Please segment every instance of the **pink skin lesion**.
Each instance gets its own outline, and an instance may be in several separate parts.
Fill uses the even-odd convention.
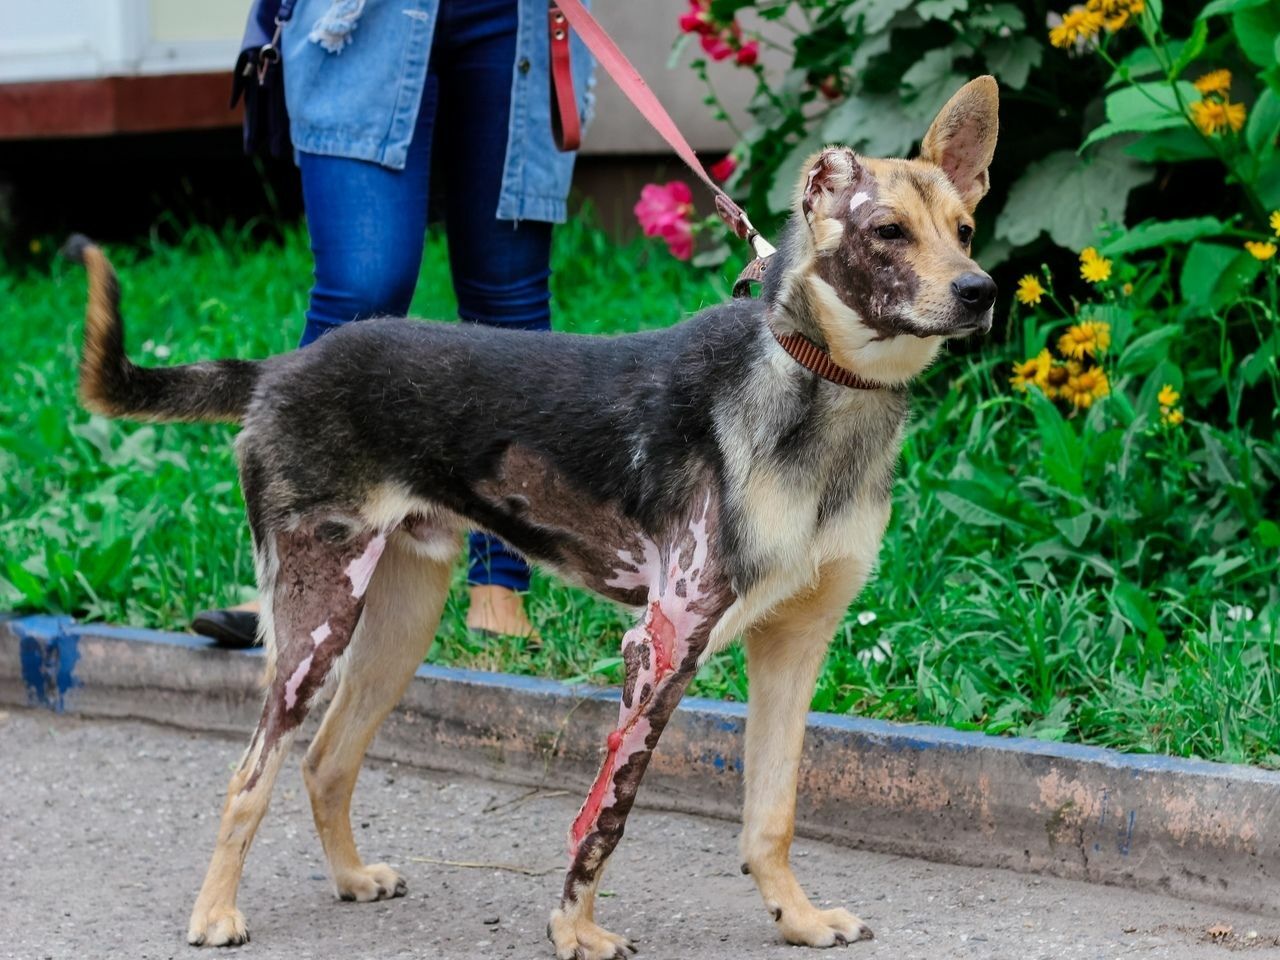
[[[584,839],[595,829],[601,812],[615,803],[614,773],[638,753],[645,752],[651,727],[647,714],[655,695],[669,676],[683,664],[689,652],[689,639],[708,617],[703,610],[709,594],[707,506],[702,513],[664,552],[652,540],[645,540],[643,556],[638,559],[632,551],[618,551],[623,565],[607,583],[624,589],[647,585],[649,592],[644,619],[625,634],[621,645],[628,667],[627,689],[635,694],[622,700],[617,728],[607,737],[605,760],[570,831],[570,852],[575,854]]]
[[[348,564],[344,571],[350,582],[352,597],[361,598],[365,594],[386,544],[386,535],[379,533],[370,540],[363,553]]]
[[[298,691],[309,672],[313,662],[314,654],[304,657],[287,681],[284,689],[285,709],[291,711],[297,703]],[[333,634],[328,620],[311,632],[313,650],[318,648]]]

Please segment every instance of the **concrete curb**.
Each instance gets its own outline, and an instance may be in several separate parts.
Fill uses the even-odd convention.
[[[802,764],[797,832],[861,848],[939,861],[1033,872],[1160,892],[1237,909],[1280,916],[1280,773],[1175,758],[1127,755],[1100,749],[813,713]],[[76,623],[62,618],[32,617],[0,621],[0,704],[45,706],[89,716],[141,718],[188,729],[248,735],[260,709],[261,654],[218,650],[191,636]],[[423,666],[370,752],[383,759],[523,784],[585,790],[596,770],[604,738],[616,719],[616,692],[507,675]],[[734,819],[739,815],[745,705],[688,698],[674,716],[651,764],[640,798],[643,805]]]

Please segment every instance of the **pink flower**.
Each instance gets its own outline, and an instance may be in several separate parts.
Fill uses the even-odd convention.
[[[759,44],[757,40],[752,40],[747,43],[743,44],[738,50],[735,58],[737,63],[742,66],[749,66],[753,65],[757,62],[759,54]]]
[[[734,50],[721,35],[713,34],[703,34],[701,38],[701,45],[705,52],[715,61],[722,61],[733,55]]]
[[[679,25],[682,32],[687,33],[703,33],[709,26],[703,14],[690,11],[679,16]]]
[[[707,3],[702,0],[690,0],[688,11],[680,16],[679,23],[682,32],[689,33],[709,34],[715,32],[715,25],[710,16]]]
[[[672,181],[664,185],[646,184],[642,189],[640,198],[634,208],[635,214],[646,236],[663,238],[672,255],[681,260],[687,260],[692,256],[693,248],[692,224],[688,218],[693,211],[692,194],[688,185],[681,181]]]
[[[727,180],[733,174],[737,167],[737,161],[731,154],[727,154],[721,160],[714,164],[709,169],[710,175],[715,179],[722,182]]]

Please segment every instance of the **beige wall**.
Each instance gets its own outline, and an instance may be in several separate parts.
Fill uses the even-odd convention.
[[[673,43],[679,35],[678,17],[689,8],[688,0],[593,0],[593,12],[644,77],[696,151],[724,151],[733,145],[734,137],[727,125],[712,120],[710,109],[703,104],[704,88],[687,63],[703,53],[696,40],[685,47],[676,66],[668,68]],[[584,153],[610,154],[669,153],[666,143],[653,131],[603,70],[596,70],[597,105],[595,118],[584,140]],[[729,62],[711,63],[709,71],[718,94],[736,119],[745,117],[744,108],[755,87],[753,74]]]
[[[242,35],[249,4],[243,0],[202,0],[149,0],[151,38],[160,42],[197,41],[225,39],[238,42]]]

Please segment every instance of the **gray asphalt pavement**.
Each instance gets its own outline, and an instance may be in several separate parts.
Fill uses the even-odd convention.
[[[26,960],[209,957],[183,941],[187,918],[216,830],[223,786],[244,744],[132,722],[83,721],[42,712],[0,711],[0,957]],[[358,842],[368,863],[384,860],[400,868],[410,881],[408,897],[372,904],[339,903],[331,894],[297,764],[289,763],[249,859],[240,898],[253,942],[212,956],[248,960],[383,958],[551,958],[543,930],[560,888],[565,831],[582,798],[557,791],[542,792],[384,764],[367,765],[357,789],[354,814]],[[862,960],[1146,958],[1226,958],[1229,953],[1280,954],[1280,921],[1126,890],[894,858],[801,839],[795,845],[796,872],[818,904],[846,906],[870,924],[878,938],[825,956]],[[638,809],[605,877],[597,920],[637,939],[642,958],[802,960],[809,953],[780,943],[750,880],[738,871],[735,824]]]

